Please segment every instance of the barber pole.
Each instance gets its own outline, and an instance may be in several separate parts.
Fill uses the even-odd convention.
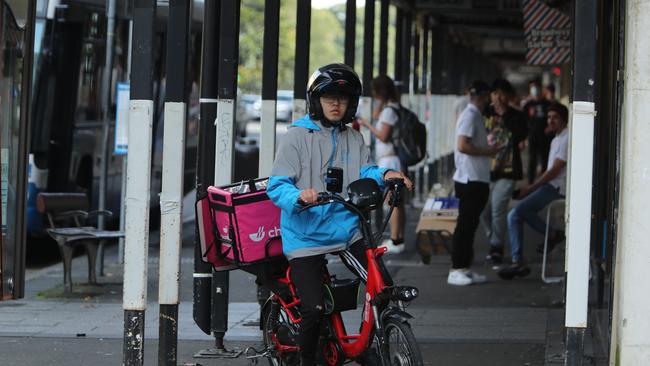
[[[155,18],[156,4],[154,0],[134,0],[133,19],[134,30],[133,37],[131,87],[129,114],[129,142],[126,195],[125,251],[123,304],[124,314],[124,343],[123,364],[128,366],[144,365],[144,346],[145,312],[147,300],[147,281],[149,224],[152,135],[153,115],[153,88],[152,78],[154,22]]]

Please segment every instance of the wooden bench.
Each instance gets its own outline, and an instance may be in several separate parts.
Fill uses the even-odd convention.
[[[90,284],[96,284],[96,261],[99,246],[104,244],[106,240],[123,237],[124,233],[120,231],[99,230],[96,226],[89,224],[96,221],[99,216],[112,217],[112,212],[106,210],[100,211],[89,211],[89,202],[87,196],[82,193],[40,193],[37,198],[37,205],[38,211],[46,215],[49,223],[48,234],[57,242],[63,260],[64,272],[64,293],[72,293],[71,264],[75,246],[84,245],[88,258],[88,280]]]

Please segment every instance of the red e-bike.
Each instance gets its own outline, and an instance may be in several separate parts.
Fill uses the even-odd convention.
[[[348,334],[340,312],[356,308],[359,280],[338,280],[324,268],[323,285],[326,291],[325,312],[319,344],[319,364],[331,366],[343,365],[347,360],[355,360],[363,364],[384,365],[423,365],[421,353],[408,321],[411,317],[404,309],[406,304],[419,296],[416,287],[393,285],[388,273],[381,269],[381,258],[387,248],[377,248],[378,236],[372,235],[370,211],[381,206],[389,194],[390,211],[382,225],[385,228],[395,206],[400,199],[400,192],[405,183],[400,178],[386,181],[387,188],[384,195],[375,181],[371,179],[361,179],[350,184],[348,188],[348,200],[334,193],[320,193],[317,203],[309,205],[305,209],[319,205],[340,204],[359,217],[360,229],[363,235],[368,266],[360,331],[356,334]],[[261,325],[265,350],[256,357],[266,356],[272,365],[299,365],[300,361],[297,335],[301,321],[300,302],[290,276],[291,267],[283,275],[273,278],[272,294],[262,308]]]

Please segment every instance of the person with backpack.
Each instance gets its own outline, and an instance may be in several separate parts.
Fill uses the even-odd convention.
[[[375,137],[375,160],[379,167],[403,172],[407,167],[403,165],[392,140],[394,130],[399,122],[399,115],[400,107],[398,93],[392,79],[385,75],[380,75],[371,81],[372,96],[376,101],[376,105],[373,111],[373,119],[378,121],[375,127],[366,119],[359,119],[360,124],[368,129]],[[406,219],[404,203],[401,203],[396,207],[390,220],[390,238],[382,242],[381,246],[387,248],[389,254],[398,254],[403,252],[405,248],[404,241],[404,235]]]
[[[326,253],[340,252],[344,264],[363,279],[363,268],[368,268],[357,217],[343,206],[333,204],[301,210],[303,206],[317,202],[319,192],[336,190],[345,197],[343,190],[350,183],[361,178],[372,178],[382,187],[384,180],[398,178],[403,180],[408,189],[412,189],[412,183],[401,171],[378,167],[372,161],[369,150],[359,132],[346,126],[353,121],[362,89],[360,80],[352,68],[343,64],[330,64],[320,68],[310,77],[307,92],[308,115],[294,122],[289,128],[280,145],[274,164],[267,189],[268,196],[281,210],[281,229],[284,254],[289,261],[292,279],[301,302],[300,314],[302,318],[297,339],[300,349],[301,365],[314,365],[324,307],[323,270]]]

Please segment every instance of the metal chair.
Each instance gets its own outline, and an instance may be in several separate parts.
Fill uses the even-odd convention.
[[[564,214],[565,206],[565,199],[558,199],[553,201],[547,205],[546,222],[543,256],[542,269],[541,276],[542,280],[546,283],[557,283],[563,281],[564,276],[546,276],[547,259],[549,255],[548,250],[549,233],[550,229],[552,216],[552,212],[560,211]],[[564,226],[564,218],[561,221],[563,228]]]
[[[96,271],[96,263],[98,248],[102,248],[103,244],[106,240],[124,237],[124,232],[104,230],[100,230],[95,226],[86,226],[87,223],[100,216],[111,217],[112,213],[106,210],[100,211],[87,211],[90,206],[87,196],[82,193],[39,193],[37,200],[37,207],[40,213],[46,214],[49,224],[47,232],[58,244],[63,262],[64,272],[64,290],[66,294],[72,293],[72,280],[71,271],[74,248],[79,245],[85,246],[88,258],[88,283],[97,284]]]

